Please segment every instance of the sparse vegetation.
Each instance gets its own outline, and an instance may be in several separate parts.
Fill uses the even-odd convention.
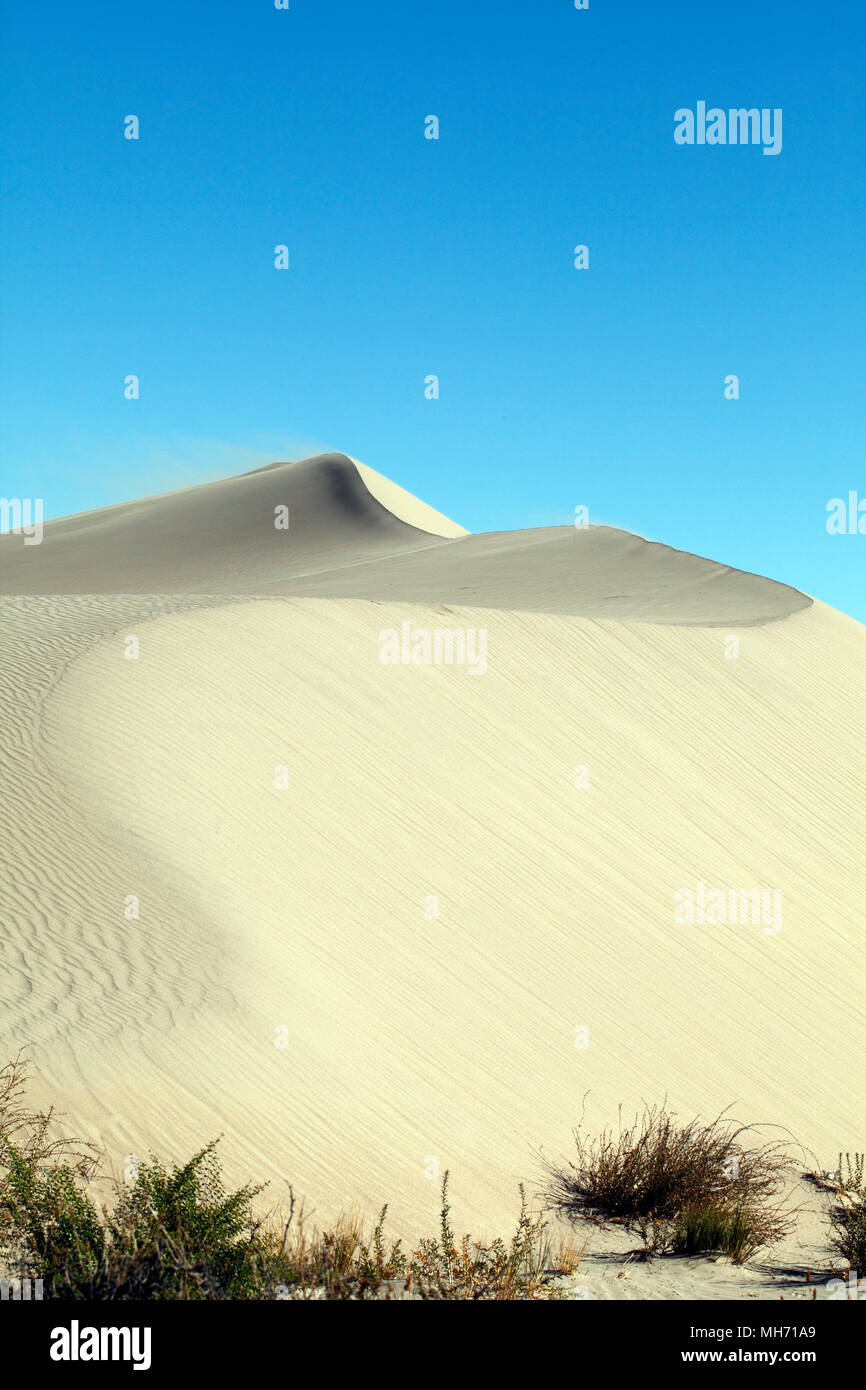
[[[831,1245],[834,1253],[842,1258],[848,1269],[856,1271],[862,1278],[866,1273],[866,1185],[863,1180],[866,1167],[866,1155],[856,1152],[840,1154],[835,1189],[837,1201],[830,1211],[831,1231]]]
[[[831,1242],[834,1252],[844,1260],[849,1268],[861,1274],[866,1268],[866,1198],[862,1194],[853,1198],[846,1204],[835,1208],[831,1214],[832,1235]]]
[[[656,1253],[726,1253],[739,1263],[749,1258],[757,1249],[777,1242],[792,1228],[792,1219],[777,1199],[792,1161],[779,1142],[747,1143],[752,1131],[721,1115],[707,1124],[696,1119],[682,1125],[665,1105],[646,1107],[631,1125],[590,1138],[579,1128],[575,1131],[576,1159],[563,1166],[547,1164],[549,1205],[570,1217],[614,1218],[637,1229],[648,1249]]]
[[[546,1223],[539,1217],[531,1217],[522,1184],[520,1188],[521,1206],[516,1228],[508,1246],[499,1238],[488,1244],[478,1243],[465,1236],[457,1243],[449,1225],[448,1176],[446,1172],[442,1185],[439,1239],[423,1239],[412,1261],[412,1274],[422,1285],[436,1290],[442,1295],[478,1299],[518,1299],[535,1298],[551,1284],[553,1275],[549,1244],[546,1237]]]
[[[860,1152],[848,1153],[840,1153],[838,1160],[837,1179],[839,1186],[844,1192],[860,1196],[864,1196],[864,1172],[866,1172],[866,1154]]]
[[[213,1141],[181,1166],[167,1167],[156,1158],[141,1164],[128,1184],[118,1184],[113,1205],[98,1205],[91,1194],[99,1173],[99,1152],[75,1140],[48,1138],[55,1115],[29,1111],[20,1098],[26,1078],[20,1059],[0,1072],[0,1271],[17,1278],[42,1278],[47,1297],[62,1299],[350,1299],[415,1297],[425,1299],[530,1299],[550,1295],[557,1274],[573,1272],[581,1255],[570,1238],[553,1255],[544,1219],[531,1216],[523,1189],[517,1226],[510,1241],[478,1242],[467,1235],[457,1239],[451,1229],[447,1172],[442,1182],[439,1237],[422,1240],[412,1254],[385,1239],[386,1206],[367,1240],[358,1214],[343,1215],[329,1230],[309,1232],[292,1193],[282,1228],[255,1216],[254,1201],[261,1189],[249,1186],[226,1193]]]
[[[552,1236],[547,1220],[531,1211],[522,1185],[516,1226],[509,1240],[480,1241],[452,1230],[448,1172],[442,1180],[439,1228],[410,1251],[386,1237],[387,1205],[369,1233],[360,1212],[345,1213],[323,1231],[310,1225],[290,1186],[288,1210],[261,1218],[255,1201],[263,1189],[249,1185],[226,1192],[214,1140],[181,1165],[167,1166],[155,1157],[139,1165],[127,1181],[104,1188],[111,1200],[99,1202],[100,1155],[94,1145],[58,1136],[55,1112],[31,1111],[23,1101],[26,1072],[20,1058],[0,1070],[0,1276],[42,1279],[47,1297],[58,1299],[342,1299],[523,1300],[562,1295],[557,1281],[578,1269],[585,1247],[575,1238],[574,1218],[616,1221],[639,1232],[649,1253],[723,1254],[740,1264],[789,1233],[794,1217],[778,1199],[792,1161],[779,1142],[752,1143],[753,1132],[722,1115],[709,1123],[680,1124],[666,1106],[648,1107],[628,1126],[594,1136],[575,1130],[576,1157],[563,1166],[547,1165],[546,1205],[569,1223]],[[864,1154],[840,1154],[832,1190],[838,1203],[831,1212],[834,1249],[850,1269],[866,1270],[866,1194]]]

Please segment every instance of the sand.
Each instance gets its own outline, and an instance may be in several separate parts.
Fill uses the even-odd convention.
[[[519,1183],[539,1177],[538,1153],[566,1155],[577,1119],[597,1127],[664,1095],[686,1118],[732,1106],[738,1119],[787,1126],[803,1149],[803,1167],[834,1165],[839,1149],[864,1148],[862,952],[866,629],[795,589],[605,527],[472,535],[352,458],[330,455],[49,523],[39,547],[0,537],[0,886],[4,1052],[29,1049],[36,1098],[58,1104],[74,1130],[105,1145],[109,1169],[120,1174],[128,1153],[180,1160],[218,1134],[229,1179],[267,1181],[277,1203],[291,1184],[323,1221],[351,1203],[373,1213],[387,1200],[394,1232],[411,1237],[436,1222],[438,1173],[450,1169],[455,1226],[493,1235],[511,1227]],[[486,666],[382,664],[382,632],[484,631]],[[724,923],[676,921],[676,893],[698,886],[782,893],[778,918]],[[273,527],[278,506],[289,507],[289,531]]]

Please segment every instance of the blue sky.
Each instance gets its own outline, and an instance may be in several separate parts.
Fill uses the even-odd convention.
[[[866,490],[864,243],[866,17],[860,1],[820,6],[800,0],[733,0],[724,6],[597,0],[578,12],[571,0],[295,1],[283,12],[269,0],[14,5],[3,3],[2,159],[9,172],[2,216],[0,496],[44,497],[46,516],[58,516],[333,448],[355,455],[475,531],[566,523],[583,503],[591,518],[786,581],[866,621],[866,535],[827,535],[827,500]],[[676,146],[673,112],[697,104],[783,109],[783,152],[772,158],[754,146]],[[140,117],[140,140],[123,139],[126,115]],[[274,269],[275,245],[290,247],[290,269]],[[574,269],[575,245],[589,245],[589,270]],[[424,139],[425,116],[440,118],[440,140]],[[124,378],[139,376],[140,399],[124,399]],[[740,399],[725,400],[725,376],[739,376]],[[427,375],[440,377],[439,400],[424,398]]]

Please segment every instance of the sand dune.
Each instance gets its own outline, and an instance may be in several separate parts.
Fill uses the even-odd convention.
[[[235,478],[47,523],[43,546],[23,546],[17,538],[0,539],[0,594],[179,593],[356,598],[414,603],[430,602],[685,624],[762,623],[803,610],[811,600],[792,588],[607,527],[549,527],[523,531],[471,535],[400,488],[345,455],[330,455],[292,464],[276,464]],[[275,528],[275,511],[288,507],[289,529]]]
[[[286,578],[356,564],[442,542],[441,526],[452,536],[463,530],[401,489],[405,521],[377,501],[354,461],[343,455],[329,455],[293,464],[278,464],[223,481],[82,514],[46,524],[43,546],[24,546],[15,538],[0,538],[0,593],[264,593]],[[288,530],[275,527],[275,510],[288,507]]]
[[[436,1214],[435,1169],[451,1169],[456,1223],[500,1231],[514,1213],[517,1181],[538,1171],[532,1151],[563,1152],[587,1091],[586,1120],[600,1124],[649,1097],[707,1116],[733,1101],[741,1118],[783,1123],[829,1163],[861,1135],[862,943],[866,631],[857,623],[787,587],[603,527],[470,536],[405,493],[398,497],[346,456],[332,455],[49,524],[41,547],[1,540],[0,809],[5,1045],[29,1044],[46,1098],[60,1097],[76,1129],[101,1138],[118,1173],[128,1152],[183,1156],[220,1131],[229,1175],[291,1183],[326,1217],[353,1201],[372,1211],[389,1200],[395,1229],[412,1235]],[[485,630],[487,667],[382,664],[380,633],[401,627]],[[675,920],[675,893],[701,882],[717,888],[781,891],[780,924],[689,925]],[[290,532],[273,531],[276,505],[290,506]]]

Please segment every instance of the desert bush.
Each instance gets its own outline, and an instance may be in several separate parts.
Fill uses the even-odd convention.
[[[777,1199],[792,1161],[779,1142],[745,1143],[752,1129],[737,1125],[723,1114],[707,1124],[696,1119],[681,1125],[666,1105],[646,1107],[631,1125],[592,1138],[579,1127],[574,1133],[577,1157],[563,1166],[547,1163],[546,1197],[549,1205],[566,1215],[615,1218],[638,1228],[649,1248],[658,1252],[717,1249],[722,1240],[736,1259],[746,1259],[757,1248],[779,1241],[793,1224]]]
[[[104,1256],[104,1234],[97,1209],[81,1185],[95,1174],[100,1158],[96,1147],[78,1140],[50,1135],[56,1119],[54,1111],[36,1112],[24,1103],[23,1094],[27,1079],[25,1063],[20,1055],[0,1070],[0,1263],[26,1277],[47,1275],[50,1281],[62,1263],[74,1281],[86,1280]]]
[[[140,1165],[133,1182],[119,1191],[117,1203],[104,1219],[114,1267],[109,1274],[113,1285],[120,1271],[140,1284],[146,1281],[159,1297],[205,1298],[210,1290],[225,1298],[256,1297],[260,1282],[259,1263],[263,1255],[262,1228],[253,1213],[253,1201],[262,1189],[248,1185],[228,1194],[225,1190],[215,1150],[217,1141],[212,1141],[183,1165],[168,1168],[156,1158]],[[104,1297],[106,1293],[96,1289],[93,1296]]]
[[[42,1278],[49,1297],[68,1299],[93,1298],[178,1298],[254,1296],[260,1284],[259,1268],[268,1249],[251,1209],[258,1189],[246,1187],[228,1195],[224,1190],[212,1142],[181,1167],[167,1168],[157,1159],[141,1165],[132,1184],[120,1187],[112,1210],[97,1205],[87,1187],[98,1176],[100,1155],[95,1147],[70,1138],[51,1138],[56,1113],[31,1111],[21,1099],[27,1071],[20,1056],[0,1071],[0,1261],[22,1277]]]
[[[852,1269],[862,1276],[866,1273],[866,1184],[864,1180],[864,1163],[866,1156],[862,1152],[839,1154],[835,1191],[836,1201],[830,1211],[831,1235],[831,1247],[835,1255],[841,1257],[848,1269]]]
[[[29,1276],[42,1278],[51,1298],[70,1299],[256,1297],[262,1282],[257,1263],[263,1252],[250,1204],[257,1190],[249,1188],[225,1194],[211,1143],[181,1167],[169,1169],[156,1160],[142,1166],[130,1188],[120,1190],[114,1209],[99,1211],[69,1164],[59,1163],[45,1172],[32,1168],[10,1145],[7,1168],[0,1183],[0,1205],[6,1211],[10,1261]]]
[[[864,1187],[864,1175],[866,1175],[866,1154],[861,1152],[847,1153],[839,1153],[838,1160],[837,1178],[838,1186],[846,1193],[850,1193],[860,1196],[866,1195],[866,1187]]]
[[[848,1268],[855,1270],[862,1276],[866,1268],[866,1196],[861,1194],[849,1200],[846,1205],[837,1207],[831,1212],[831,1244],[834,1252],[844,1260]]]
[[[27,1081],[27,1071],[24,1057],[20,1054],[0,1069],[0,1174],[14,1151],[25,1164],[36,1170],[42,1170],[60,1159],[85,1180],[91,1180],[99,1164],[101,1154],[95,1145],[70,1137],[50,1137],[57,1118],[53,1109],[43,1112],[34,1111],[24,1102],[23,1095]]]
[[[101,1265],[106,1249],[105,1233],[97,1210],[87,1193],[82,1191],[76,1173],[68,1164],[59,1164],[45,1171],[31,1164],[6,1140],[3,1177],[0,1181],[0,1209],[4,1216],[0,1252],[11,1266],[26,1272],[27,1277],[42,1277],[49,1289],[86,1288]]]
[[[410,1263],[411,1275],[420,1285],[441,1295],[476,1300],[495,1299],[499,1300],[532,1299],[548,1289],[554,1276],[555,1267],[546,1233],[546,1224],[540,1217],[531,1215],[523,1186],[520,1186],[520,1209],[514,1233],[508,1243],[499,1238],[489,1243],[479,1243],[466,1234],[457,1242],[451,1228],[448,1195],[449,1175],[446,1171],[442,1182],[439,1238],[422,1240]]]

